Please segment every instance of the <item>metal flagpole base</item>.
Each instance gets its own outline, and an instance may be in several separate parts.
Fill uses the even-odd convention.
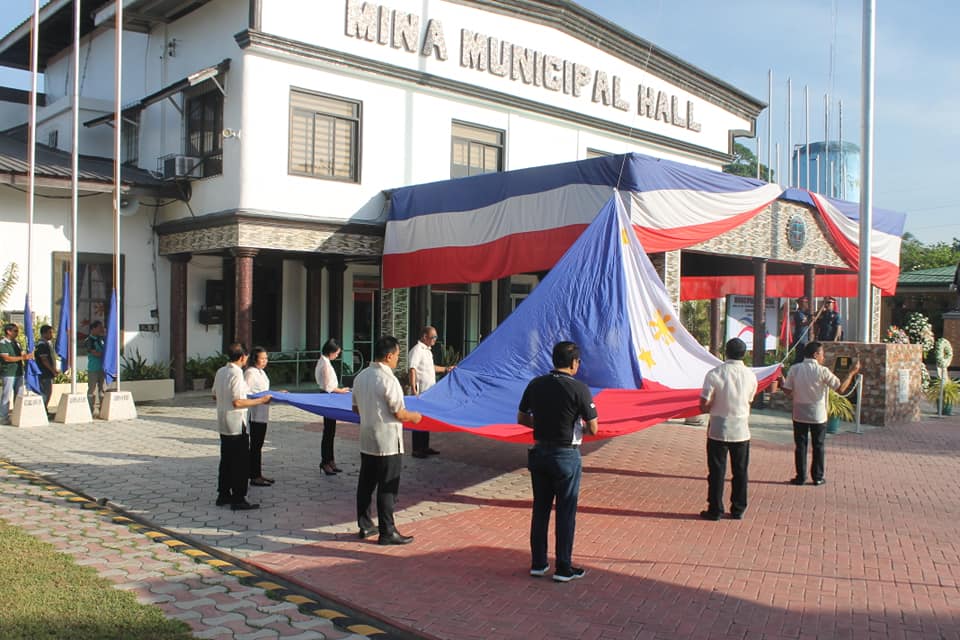
[[[31,394],[22,394],[16,398],[11,416],[11,425],[18,427],[35,427],[48,425],[48,419],[42,396]]]
[[[124,390],[116,390],[114,391],[109,391],[104,395],[100,412],[100,418],[107,421],[128,420],[137,418],[137,413],[131,392]]]
[[[82,393],[66,393],[61,396],[55,417],[53,422],[65,424],[80,424],[92,422],[92,417],[86,394]]]

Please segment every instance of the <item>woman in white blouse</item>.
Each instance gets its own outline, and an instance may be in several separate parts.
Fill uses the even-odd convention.
[[[275,480],[263,476],[261,467],[262,453],[269,417],[269,404],[264,404],[249,408],[250,432],[250,451],[249,470],[250,484],[256,486],[271,486]],[[252,394],[270,390],[270,381],[264,370],[268,363],[268,353],[263,347],[254,347],[247,362],[251,363],[244,372],[244,379]]]
[[[351,390],[347,387],[340,387],[336,373],[331,363],[340,356],[342,350],[339,344],[335,339],[331,338],[323,346],[321,350],[321,356],[318,361],[315,370],[316,381],[321,390],[328,393],[347,393]],[[342,471],[336,464],[334,457],[334,442],[336,431],[336,420],[324,416],[324,426],[321,444],[321,460],[320,467],[326,475],[333,475]]]

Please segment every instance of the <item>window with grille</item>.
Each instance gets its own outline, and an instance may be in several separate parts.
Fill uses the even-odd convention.
[[[186,141],[185,148],[187,156],[198,158],[201,166],[201,176],[205,177],[222,174],[222,165],[223,95],[219,88],[215,87],[210,90],[200,94],[186,97],[184,116],[186,125]]]
[[[121,124],[121,162],[126,165],[137,166],[139,159],[139,132],[141,111],[137,110],[123,113]]]
[[[359,162],[361,103],[337,97],[292,88],[290,102],[289,173],[319,178],[352,182],[360,182]]]
[[[457,178],[488,173],[503,171],[504,140],[506,134],[502,131],[465,123],[453,121],[452,129],[451,178]]]

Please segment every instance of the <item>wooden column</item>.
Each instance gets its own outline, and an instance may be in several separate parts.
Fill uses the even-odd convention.
[[[241,343],[247,349],[252,348],[252,314],[254,257],[258,254],[258,249],[238,247],[231,249],[231,253],[234,257],[234,340]]]
[[[721,299],[710,299],[710,351],[715,355],[721,354],[723,337],[722,328]]]
[[[340,342],[343,338],[344,286],[344,276],[346,265],[341,261],[327,263],[328,279],[328,321],[330,337],[336,338]]]
[[[813,313],[818,307],[815,303],[815,289],[816,267],[815,265],[803,264],[804,286],[804,294],[807,298],[810,304],[810,309]]]
[[[754,276],[753,335],[753,366],[760,366],[764,364],[766,331],[765,320],[766,279],[767,269],[767,258],[753,258]]]
[[[308,258],[304,262],[307,273],[306,286],[306,315],[305,319],[306,331],[306,349],[312,351],[318,350],[322,347],[323,339],[321,332],[322,295],[322,275],[323,263],[317,258]]]
[[[170,359],[176,391],[186,390],[186,378],[185,365],[187,357],[187,282],[188,264],[192,256],[187,253],[166,256],[171,263],[170,280]]]
[[[496,311],[497,325],[501,324],[512,311],[510,294],[511,292],[511,277],[508,276],[497,281],[497,304]]]

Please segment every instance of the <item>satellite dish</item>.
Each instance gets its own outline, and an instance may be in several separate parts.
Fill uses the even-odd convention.
[[[139,210],[141,204],[139,200],[134,198],[121,198],[120,202],[119,213],[122,216],[127,217],[136,214]]]

